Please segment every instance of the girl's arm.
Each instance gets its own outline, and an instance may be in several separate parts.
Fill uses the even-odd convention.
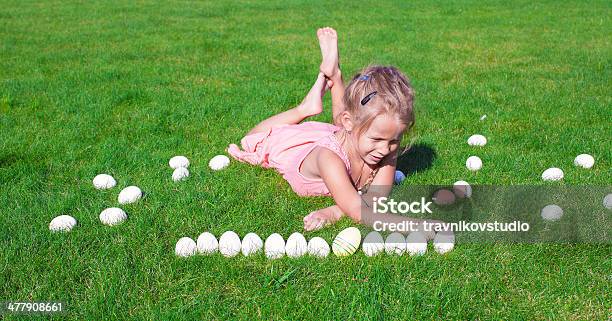
[[[321,177],[324,181],[336,203],[337,208],[328,208],[329,211],[333,211],[336,215],[344,213],[356,222],[361,223],[362,219],[362,202],[375,196],[388,196],[391,190],[394,179],[397,157],[398,153],[394,153],[382,160],[377,174],[371,184],[375,186],[373,194],[371,189],[363,195],[359,195],[355,189],[347,172],[346,172],[344,163],[336,154],[329,150],[325,149],[321,149],[317,159],[317,164],[319,171]]]
[[[365,195],[359,195],[353,186],[349,176],[346,172],[344,163],[334,152],[322,148],[316,163],[319,168],[320,175],[324,181],[335,201],[336,205],[318,211],[327,211],[327,216],[333,216],[339,218],[344,214],[350,217],[354,222],[363,224],[369,227],[373,227],[377,221],[390,223],[413,222],[420,225],[424,220],[392,214],[378,213],[372,213],[370,203],[373,197],[388,196],[391,190],[394,179],[395,167],[398,154],[395,153],[387,159],[383,160],[378,173],[371,184],[377,187],[369,190]],[[306,230],[316,229],[321,226],[311,221],[309,225],[305,225]],[[369,199],[370,202],[365,201],[367,206],[362,206],[364,201]],[[432,220],[426,220],[429,222],[439,222]]]
[[[375,196],[388,196],[391,190],[391,185],[394,178],[395,159],[391,159],[388,161],[383,160],[383,167],[381,168],[371,184],[375,184],[376,188],[370,190],[360,197],[365,200],[370,199]],[[306,230],[315,230],[320,228],[325,224],[329,224],[337,221],[345,215],[338,205],[334,205],[310,213],[310,214],[304,218]],[[393,172],[393,176],[388,174]]]
[[[319,170],[319,174],[325,183],[339,209],[353,220],[359,222],[361,218],[361,197],[355,189],[348,174],[344,163],[337,154],[325,148],[320,148],[317,159],[317,166]]]

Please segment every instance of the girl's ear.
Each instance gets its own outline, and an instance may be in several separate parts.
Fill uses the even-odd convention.
[[[340,121],[343,127],[346,131],[351,132],[353,129],[354,128],[354,124],[352,119],[352,115],[347,111],[343,111],[339,116],[340,117]]]

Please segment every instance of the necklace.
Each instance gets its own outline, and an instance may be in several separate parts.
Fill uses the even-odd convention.
[[[354,183],[355,188],[358,190],[360,190],[360,188],[358,186],[361,180],[362,174],[363,174],[363,170],[365,166],[365,162],[363,162],[360,171],[360,173],[357,179]]]
[[[369,176],[365,183],[360,187],[356,187],[359,194],[366,193],[369,187],[373,181],[380,167],[377,167],[377,168],[371,171]],[[362,170],[358,181],[359,183],[359,181],[363,172],[363,167],[362,165]]]

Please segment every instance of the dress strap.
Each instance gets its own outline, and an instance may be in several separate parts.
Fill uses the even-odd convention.
[[[348,171],[350,172],[351,167],[349,159],[346,153],[342,147],[340,143],[334,134],[331,134],[318,141],[316,145],[325,147],[331,150],[337,154],[343,161]]]

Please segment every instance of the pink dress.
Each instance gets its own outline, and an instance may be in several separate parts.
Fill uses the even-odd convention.
[[[266,168],[274,168],[285,178],[296,193],[302,196],[329,196],[330,193],[323,180],[306,177],[299,172],[300,167],[304,159],[315,147],[319,146],[329,149],[338,155],[343,161],[350,176],[350,163],[347,155],[342,148],[340,143],[333,134],[341,128],[327,123],[311,121],[295,125],[284,125],[276,126],[265,132],[248,135],[241,139],[242,151],[236,144],[231,144],[228,149],[229,154],[237,160]]]

